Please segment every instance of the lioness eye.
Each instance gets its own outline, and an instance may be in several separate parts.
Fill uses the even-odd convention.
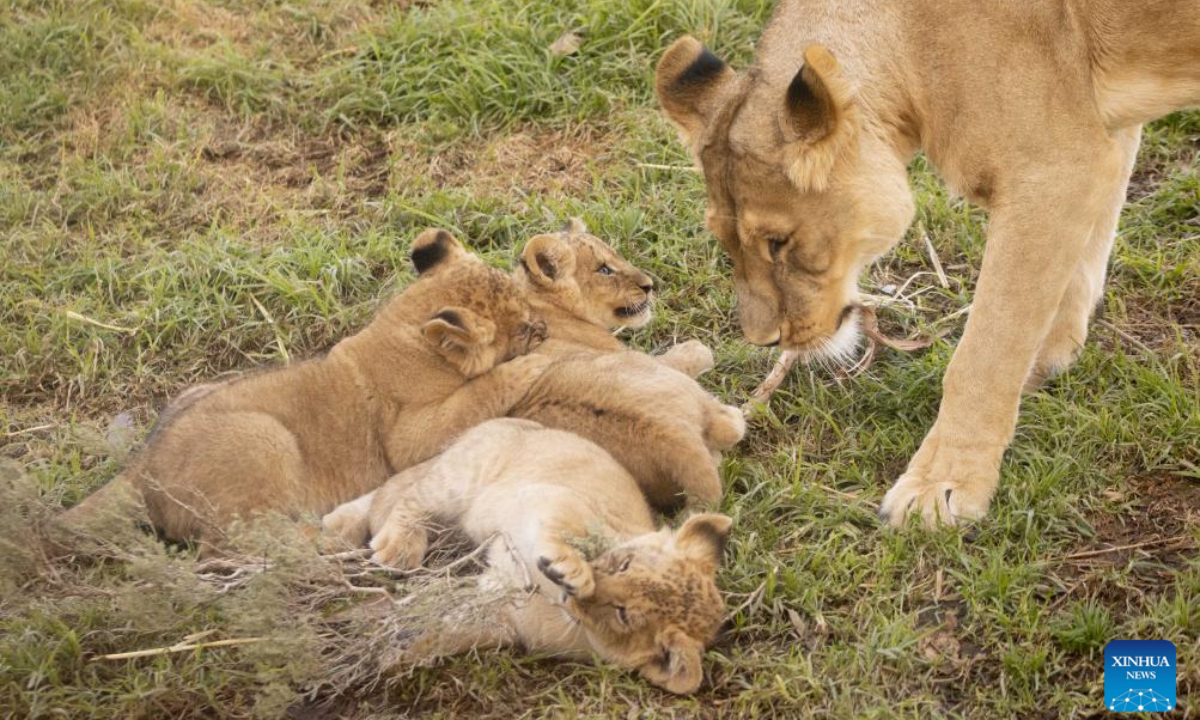
[[[770,253],[773,259],[778,256],[778,255],[787,244],[788,240],[787,238],[773,237],[768,240],[769,243]]]
[[[629,569],[632,561],[631,557],[623,560],[618,568],[618,572],[624,572]]]
[[[608,276],[613,274],[612,268],[605,263],[598,268],[597,272],[602,275]]]
[[[628,625],[628,618],[626,608],[623,606],[616,606],[615,609],[617,617],[619,621],[622,625]]]

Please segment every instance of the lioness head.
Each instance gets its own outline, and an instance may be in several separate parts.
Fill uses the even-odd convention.
[[[650,681],[676,694],[696,691],[702,680],[702,654],[719,630],[726,607],[714,581],[731,521],[726,515],[700,514],[690,517],[676,532],[668,529],[634,538],[605,552],[591,563],[596,590],[587,600],[568,599],[568,608],[607,660],[638,671]]]
[[[502,362],[527,353],[546,338],[545,323],[535,316],[516,283],[506,274],[489,266],[466,250],[448,231],[435,229],[423,232],[414,242],[411,257],[419,278],[401,294],[401,301],[394,304],[406,318],[420,325],[422,335],[440,355],[468,378],[479,375]]]
[[[820,45],[810,45],[792,67],[756,67],[738,74],[694,39],[685,36],[669,48],[656,67],[656,89],[660,104],[703,169],[707,187],[706,223],[732,258],[741,325],[748,340],[759,345],[780,345],[812,357],[837,357],[852,351],[857,339],[857,279],[861,270],[901,238],[913,215],[904,162],[875,128],[864,124],[853,85],[832,55]]]
[[[586,320],[610,329],[621,327],[640,328],[650,321],[652,312],[651,305],[654,282],[648,275],[625,260],[599,238],[589,233],[581,220],[574,218],[558,233],[538,235],[528,241],[522,253],[518,276],[534,294],[548,302]]]

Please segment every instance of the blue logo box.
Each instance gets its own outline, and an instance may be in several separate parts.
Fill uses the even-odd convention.
[[[1113,640],[1105,648],[1105,705],[1112,712],[1163,712],[1173,710],[1176,705],[1177,676],[1176,649],[1172,642],[1163,640]]]

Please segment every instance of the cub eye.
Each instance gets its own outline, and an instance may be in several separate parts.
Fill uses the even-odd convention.
[[[602,264],[597,270],[598,273],[602,275],[609,276],[613,274],[612,268],[606,264]]]
[[[615,606],[615,610],[618,621],[623,625],[628,625],[628,617],[626,608],[623,606]]]
[[[618,567],[617,572],[624,572],[628,570],[633,558],[629,557],[624,559]]]
[[[788,243],[789,239],[785,237],[772,237],[768,239],[770,254],[772,258],[776,258],[778,255]]]

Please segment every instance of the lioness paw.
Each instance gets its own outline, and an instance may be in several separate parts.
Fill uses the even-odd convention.
[[[936,424],[909,464],[908,468],[885,496],[880,508],[880,516],[894,527],[902,527],[911,515],[918,515],[927,528],[942,524],[952,525],[980,518],[986,514],[999,477],[999,464],[1005,448],[1001,442],[993,445],[976,442],[953,443],[946,440],[947,435]]]
[[[538,558],[538,568],[549,580],[562,588],[567,595],[580,600],[590,598],[595,589],[594,580],[590,566],[582,556],[573,551],[563,554],[554,559],[544,556]]]
[[[424,529],[392,522],[388,522],[371,541],[370,546],[374,552],[371,558],[373,562],[406,570],[418,568],[428,547],[427,534]]]

